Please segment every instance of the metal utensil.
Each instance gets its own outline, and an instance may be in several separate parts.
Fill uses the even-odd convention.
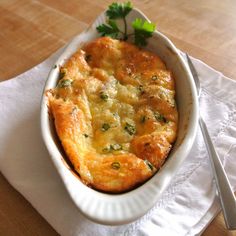
[[[236,229],[236,200],[228,179],[218,155],[215,149],[211,139],[206,125],[200,114],[199,115],[199,123],[201,130],[205,143],[207,149],[211,164],[213,173],[221,204],[225,221],[226,227],[230,230]],[[199,80],[197,72],[188,54],[186,54],[187,61],[195,82],[198,94],[198,97],[200,97],[201,88],[200,85],[200,80]]]

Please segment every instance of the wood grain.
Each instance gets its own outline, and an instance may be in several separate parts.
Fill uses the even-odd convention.
[[[113,1],[107,0],[99,0],[95,1],[83,0],[72,0],[68,1],[60,0],[0,0],[0,80],[7,80],[25,71],[41,62],[71,39],[75,35],[79,33],[87,27],[96,17],[101,12]],[[149,0],[139,1],[137,0],[132,2],[136,7],[141,9],[152,21],[157,23],[158,29],[169,37],[177,47],[202,60],[214,68],[229,77],[236,80],[236,1],[232,0],[227,0],[223,1],[219,0],[175,0]],[[33,208],[18,192],[13,189],[2,175],[0,175],[0,235],[58,235],[51,227]],[[203,234],[205,236],[228,236],[236,235],[235,232],[226,230],[221,212],[208,227]]]

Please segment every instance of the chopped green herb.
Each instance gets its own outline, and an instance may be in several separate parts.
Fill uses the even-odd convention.
[[[152,172],[154,169],[154,167],[147,159],[143,161],[145,162],[145,163],[150,169]]]
[[[141,124],[142,123],[145,123],[146,119],[146,116],[142,116],[140,119]]]
[[[141,95],[145,93],[143,86],[144,85],[139,85],[137,89],[138,89]]]
[[[53,67],[53,69],[56,69],[57,67],[56,63]]]
[[[161,114],[157,112],[154,112],[154,116],[157,121],[166,123],[167,121],[165,117]]]
[[[111,145],[102,149],[102,150],[104,153],[108,153],[114,151],[119,151],[123,149],[122,145],[120,144],[111,144]]]
[[[109,97],[108,96],[108,95],[102,92],[100,94],[100,98],[105,101],[107,101]]]
[[[88,139],[89,135],[85,133],[86,134],[83,134],[86,139],[87,137]]]
[[[117,19],[126,17],[127,14],[132,10],[132,6],[130,2],[126,2],[128,3],[113,3],[109,6],[107,12],[106,10],[106,15],[111,19]]]
[[[91,59],[91,55],[87,54],[85,57],[86,62],[89,62]]]
[[[129,135],[134,135],[136,133],[136,129],[135,126],[130,124],[126,122],[126,124],[124,128]]]
[[[120,169],[120,163],[118,162],[113,162],[111,165],[112,168],[116,170]]]
[[[147,43],[146,39],[152,36],[152,32],[153,33],[155,29],[155,25],[154,24],[144,20],[136,18],[132,23],[132,26],[134,30],[134,33],[127,34],[127,24],[126,17],[132,9],[133,8],[130,2],[126,2],[128,3],[113,3],[109,6],[107,12],[106,10],[106,14],[108,18],[108,20],[107,24],[102,24],[100,25],[96,28],[99,33],[103,36],[108,36],[114,38],[126,40],[130,37],[134,37],[135,44],[138,46],[145,46]],[[122,31],[119,29],[115,21],[115,20],[119,19],[122,19],[124,24],[124,30]]]
[[[132,23],[132,27],[134,28],[135,38],[135,44],[138,46],[146,46],[147,44],[147,38],[150,38],[155,30],[155,24],[149,22],[139,18],[136,18]]]
[[[107,24],[104,24],[100,25],[96,28],[99,33],[103,36],[108,36],[112,38],[117,38],[120,31],[119,30],[117,25],[115,21],[111,20],[109,20]]]
[[[62,88],[71,86],[72,82],[73,81],[69,80],[65,79],[67,80],[60,80],[57,86],[58,88]]]
[[[104,123],[102,126],[101,130],[104,132],[108,130],[109,128],[110,130],[110,125],[108,123]]]
[[[150,78],[154,81],[158,79],[159,78],[155,75]]]
[[[115,151],[122,150],[122,145],[118,144],[111,144],[110,147],[110,149]]]

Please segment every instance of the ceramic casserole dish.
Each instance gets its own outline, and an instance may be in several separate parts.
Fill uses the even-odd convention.
[[[65,61],[72,56],[75,51],[86,43],[100,37],[95,28],[106,21],[106,16],[103,12],[89,28],[74,38],[68,45],[55,63],[58,68],[52,69],[49,75],[45,86],[41,104],[41,128],[43,139],[53,162],[71,198],[80,211],[88,218],[99,223],[111,225],[116,225],[128,223],[133,221],[144,215],[147,211],[153,207],[169,184],[191,149],[196,135],[198,120],[198,104],[196,88],[191,74],[187,66],[180,53],[169,39],[156,30],[153,35],[148,41],[146,49],[155,53],[164,61],[167,67],[174,75],[176,86],[176,99],[179,115],[179,124],[178,128],[177,139],[166,161],[161,169],[150,179],[142,185],[128,192],[117,194],[108,194],[97,191],[85,185],[73,169],[67,159],[56,134],[53,121],[50,116],[48,110],[47,97],[45,93],[47,90],[55,87],[58,81],[59,70],[58,67],[64,64]],[[148,20],[146,16],[137,9],[133,9],[127,17],[128,26],[136,18]]]

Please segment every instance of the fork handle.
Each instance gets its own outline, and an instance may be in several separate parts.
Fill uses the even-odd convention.
[[[216,185],[219,195],[220,200],[226,225],[226,227],[230,230],[236,229],[236,200],[228,179],[218,155],[215,149],[211,139],[206,125],[204,121],[200,115],[199,120],[199,122],[200,126],[206,146],[210,160]]]

